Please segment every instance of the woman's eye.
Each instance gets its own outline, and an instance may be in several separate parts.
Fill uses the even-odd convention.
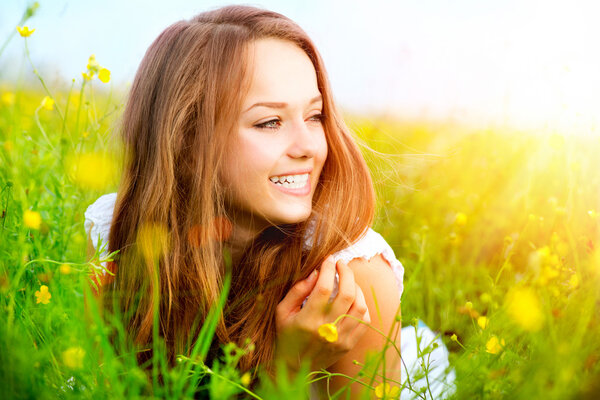
[[[276,125],[274,125],[280,122],[278,119],[275,119],[268,121],[256,125],[254,126],[260,129],[276,129],[280,126]]]

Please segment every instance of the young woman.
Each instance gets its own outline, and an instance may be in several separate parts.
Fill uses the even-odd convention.
[[[383,238],[369,228],[373,219],[374,193],[367,166],[335,106],[322,59],[305,32],[292,21],[278,13],[247,6],[227,6],[169,26],[150,46],[136,74],[120,126],[127,154],[118,194],[104,195],[86,210],[86,229],[90,235],[90,246],[97,246],[98,238],[108,242],[108,252],[119,250],[118,260],[108,266],[116,275],[105,275],[100,289],[105,309],[123,311],[126,326],[136,343],[148,347],[152,337],[153,310],[152,293],[159,293],[160,336],[164,338],[171,363],[177,354],[185,354],[220,293],[227,267],[232,273],[231,290],[215,335],[218,343],[253,341],[256,349],[241,360],[240,369],[246,370],[261,366],[271,371],[274,358],[281,357],[294,370],[302,358],[310,359],[312,367],[355,376],[368,351],[381,351],[386,339],[358,319],[386,333],[399,322],[404,270]],[[392,346],[386,353],[386,377],[401,381],[401,362]],[[321,325],[334,322],[341,314],[349,314],[336,323],[338,338],[331,343],[318,333]],[[337,377],[331,381],[331,392],[347,384],[349,380]],[[363,387],[354,383],[352,393],[356,396]],[[151,356],[141,351],[140,363]],[[400,348],[400,333],[394,339]]]

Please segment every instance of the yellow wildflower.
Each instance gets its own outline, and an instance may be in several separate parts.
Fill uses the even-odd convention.
[[[558,277],[559,273],[557,269],[556,269],[551,266],[544,266],[541,271],[539,278],[539,282],[541,285],[545,285],[550,281],[557,277]]]
[[[167,228],[165,226],[153,223],[145,223],[138,230],[136,242],[140,251],[146,260],[152,262],[157,260],[160,256],[168,251],[169,245],[169,240]]]
[[[34,34],[35,29],[31,29],[27,26],[22,27],[18,26],[17,25],[16,29],[21,36],[24,37],[29,37],[33,32]]]
[[[60,273],[64,275],[67,275],[71,273],[71,269],[70,265],[66,264],[61,264],[59,268]]]
[[[37,303],[48,304],[50,301],[51,295],[46,285],[41,285],[40,290],[39,290],[35,292],[36,300],[36,305]]]
[[[458,340],[457,336],[458,335],[454,334],[451,336],[451,340],[457,342]]]
[[[91,72],[92,75],[97,72],[101,68],[96,60],[94,53],[88,58],[87,70]]]
[[[48,96],[46,96],[42,99],[41,106],[41,107],[47,110],[53,110],[54,106],[54,100]]]
[[[83,366],[83,361],[86,353],[85,350],[78,346],[74,347],[70,347],[62,353],[62,358],[63,362],[68,368],[73,369],[81,369]]]
[[[85,81],[89,81],[93,79],[93,74],[89,74],[86,72],[82,72],[82,76],[84,80]]]
[[[42,222],[40,214],[36,211],[26,210],[24,213],[23,219],[25,226],[26,226],[32,229],[39,230],[40,228],[41,222]]]
[[[480,295],[480,300],[484,303],[490,303],[492,301],[492,297],[489,293],[485,292]]]
[[[469,301],[465,303],[465,308],[470,311],[471,309],[472,311],[473,306],[472,302]]]
[[[539,300],[533,290],[528,288],[523,287],[514,289],[509,292],[506,297],[506,307],[508,315],[520,326],[525,330],[533,332],[538,331],[542,326],[544,318]]]
[[[480,327],[482,329],[486,329],[487,325],[488,327],[489,322],[487,318],[488,317],[482,316],[477,319],[477,323]]]
[[[463,226],[465,225],[467,221],[467,217],[464,213],[460,212],[456,214],[454,223],[459,226]]]
[[[398,398],[400,394],[400,390],[398,386],[392,386],[388,383],[386,381],[385,385],[383,382],[375,387],[375,395],[379,398]]]
[[[15,100],[15,94],[10,92],[4,92],[1,97],[1,102],[5,105],[9,106],[14,104]]]
[[[332,323],[326,323],[321,325],[318,329],[318,331],[319,335],[329,342],[336,342],[338,338],[338,334],[337,327]]]
[[[579,285],[579,278],[577,274],[573,274],[570,279],[569,282],[569,286],[574,289],[578,287]]]
[[[110,72],[109,70],[105,68],[101,68],[98,73],[98,77],[100,81],[104,83],[108,83],[110,79]]]
[[[503,339],[499,340],[496,336],[493,336],[487,341],[486,346],[486,352],[493,354],[496,354],[500,352],[505,345],[505,340]]]
[[[87,189],[103,191],[115,178],[116,166],[112,159],[101,153],[85,153],[72,156],[67,160],[67,168],[73,181],[81,187]]]
[[[240,381],[243,386],[247,386],[250,384],[251,380],[251,376],[249,372],[245,372],[242,376],[240,380]]]

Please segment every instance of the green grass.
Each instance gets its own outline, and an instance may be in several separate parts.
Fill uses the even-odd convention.
[[[402,302],[403,327],[419,318],[441,333],[457,375],[455,399],[484,398],[533,399],[596,398],[600,393],[599,291],[600,287],[599,216],[600,212],[599,137],[575,137],[504,130],[477,130],[429,121],[396,121],[381,117],[347,115],[346,120],[361,141],[375,181],[378,197],[378,210],[374,228],[385,237],[406,269]],[[237,360],[248,348],[229,347],[226,358],[208,367],[202,361],[212,334],[209,322],[194,357],[181,357],[176,369],[169,370],[159,361],[165,384],[149,384],[118,321],[104,323],[93,311],[91,322],[85,319],[83,297],[89,289],[89,272],[99,263],[98,254],[88,261],[82,212],[100,195],[116,190],[121,150],[114,139],[115,127],[122,108],[122,92],[95,79],[84,84],[79,76],[71,88],[48,88],[41,78],[25,87],[0,81],[0,391],[5,398],[87,398],[190,397],[198,381],[206,385],[213,398],[230,398],[237,393],[264,398],[304,398],[308,381],[326,376],[305,371],[292,382],[283,374],[274,383],[264,379],[250,390],[241,383],[244,372],[236,369]],[[48,304],[37,303],[35,293],[45,284],[51,295]],[[23,220],[26,209],[40,214],[41,224]],[[52,110],[40,106],[45,95],[56,100]],[[90,174],[89,169],[109,171],[104,174]],[[116,347],[108,340],[116,334]],[[370,382],[368,374],[359,379]]]

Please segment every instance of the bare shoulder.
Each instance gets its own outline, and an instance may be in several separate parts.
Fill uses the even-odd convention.
[[[356,282],[361,288],[366,298],[375,296],[378,303],[381,298],[387,303],[392,302],[396,304],[399,303],[400,296],[400,292],[396,283],[396,277],[389,263],[380,253],[367,260],[364,258],[355,258],[347,264],[353,270]]]

